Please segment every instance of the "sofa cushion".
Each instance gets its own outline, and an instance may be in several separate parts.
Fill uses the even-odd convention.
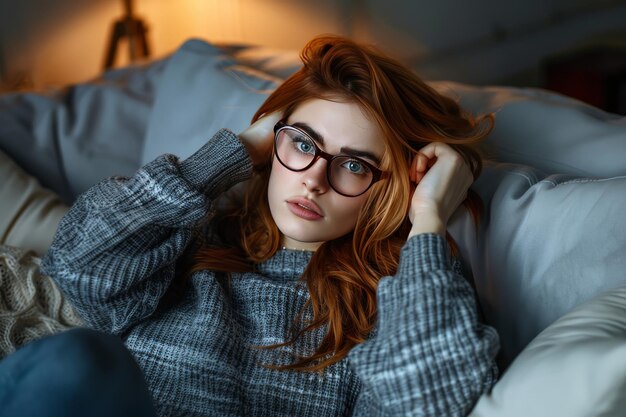
[[[548,173],[568,174],[582,177],[603,178],[626,174],[626,122],[626,117],[609,113],[572,98],[542,89],[491,86],[481,87],[445,81],[429,83],[441,93],[457,99],[464,108],[476,114],[496,111],[496,125],[481,147],[493,161],[513,163],[536,167]]]
[[[482,396],[471,413],[470,417],[525,417],[529,416],[564,417],[614,417],[623,416],[626,409],[626,314],[626,285],[603,294],[571,311],[540,333],[515,360],[494,387],[491,393]]]
[[[14,161],[0,150],[0,201],[0,245],[7,245],[32,250],[41,256],[45,253],[51,243],[61,217],[67,212],[68,208],[55,193],[41,186],[35,178],[22,170]]]
[[[142,156],[142,164],[147,163],[162,154],[171,153],[184,159],[196,151],[216,132],[221,128],[228,128],[237,133],[249,126],[253,115],[280,80],[258,71],[239,64],[229,55],[219,48],[206,42],[194,39],[186,42],[169,60],[156,94],[156,98],[149,121]]]
[[[502,338],[501,365],[503,369],[542,330],[576,306],[607,290],[626,284],[626,216],[622,215],[626,203],[626,176],[595,179],[556,174],[549,175],[532,167],[515,164],[487,162],[482,174],[472,186],[485,202],[485,215],[479,229],[475,230],[469,214],[464,208],[460,208],[451,219],[448,230],[459,245],[463,267],[468,276],[473,276],[482,308],[488,323],[495,326]]]
[[[36,177],[42,185],[59,195],[66,204],[71,204],[78,195],[106,177],[114,175],[131,175],[139,168],[142,146],[155,88],[167,60],[163,59],[140,65],[110,71],[95,79],[57,90],[15,93],[0,95],[0,149],[28,173]]]
[[[300,58],[300,51],[293,49],[282,49],[274,48],[258,45],[225,43],[216,45],[226,53],[232,56],[239,64],[256,69],[265,73],[281,79],[286,79],[302,67],[302,62]]]

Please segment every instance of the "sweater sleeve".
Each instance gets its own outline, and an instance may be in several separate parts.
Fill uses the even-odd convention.
[[[90,327],[115,334],[121,333],[134,324],[152,314],[173,279],[175,263],[190,242],[193,230],[208,214],[213,212],[216,198],[233,185],[250,177],[253,166],[248,154],[236,135],[223,128],[195,153],[183,161],[170,154],[162,155],[141,168],[131,177],[111,177],[94,186],[80,196],[60,223],[51,246],[42,260],[41,270],[55,281],[78,313]]]
[[[431,232],[412,236],[402,248],[398,270],[395,276],[382,278],[377,291],[378,309],[378,321],[376,331],[370,339],[354,348],[348,355],[349,362],[362,381],[362,388],[353,415],[362,417],[383,416],[467,416],[482,393],[490,391],[498,376],[495,357],[499,349],[499,338],[496,330],[479,322],[475,297],[470,284],[453,270],[449,257],[448,246],[443,236]]]

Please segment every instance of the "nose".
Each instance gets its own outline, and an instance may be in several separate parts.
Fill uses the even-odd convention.
[[[327,176],[327,161],[322,158],[320,158],[311,166],[306,170],[302,172],[302,177],[303,185],[310,191],[314,191],[319,193],[323,193],[327,191],[329,187]]]

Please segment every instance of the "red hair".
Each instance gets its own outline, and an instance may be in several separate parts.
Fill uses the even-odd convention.
[[[408,170],[412,156],[430,141],[447,143],[463,156],[470,166],[476,179],[482,170],[481,156],[474,147],[492,130],[494,118],[492,114],[475,117],[461,109],[457,102],[436,92],[409,69],[375,49],[338,36],[321,36],[313,39],[302,50],[303,67],[284,82],[269,96],[253,117],[252,123],[265,114],[281,111],[286,119],[303,101],[318,98],[356,102],[381,129],[386,146],[380,168],[391,173],[391,178],[374,183],[368,198],[358,214],[355,229],[341,238],[323,243],[313,255],[301,278],[307,285],[310,295],[305,307],[312,306],[314,319],[302,326],[300,322],[304,309],[294,321],[289,340],[281,344],[255,347],[261,349],[272,349],[292,344],[302,333],[327,325],[328,331],[316,351],[310,357],[299,357],[296,362],[285,366],[262,364],[272,369],[322,372],[324,368],[344,358],[354,346],[367,340],[376,322],[377,312],[376,293],[379,279],[396,273],[401,249],[412,226],[407,216],[411,192]],[[270,213],[267,195],[272,155],[268,155],[265,164],[254,172],[244,195],[244,201],[233,210],[215,217],[216,232],[222,239],[220,245],[204,244],[196,253],[189,273],[204,269],[229,273],[253,270],[251,265],[271,258],[280,247],[281,235]],[[482,203],[477,194],[469,190],[465,204],[477,225],[482,213]],[[448,233],[447,239],[455,256],[459,248]]]

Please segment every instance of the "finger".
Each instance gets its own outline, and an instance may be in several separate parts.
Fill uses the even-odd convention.
[[[426,172],[435,164],[437,160],[436,156],[432,157],[428,157],[430,156],[424,154],[420,154],[421,156],[421,172]]]
[[[418,152],[415,156],[412,171],[414,174],[416,181],[421,180],[429,167],[429,159],[424,155]]]
[[[441,145],[437,142],[432,142],[419,149],[419,153],[423,154],[426,158],[430,159],[436,156],[440,153],[440,150],[438,145]]]
[[[417,171],[422,173],[426,173],[435,163],[437,161],[437,157],[435,157],[429,158],[428,156],[421,153],[418,153],[419,157],[418,155]]]
[[[269,134],[273,134],[273,129],[276,123],[282,119],[282,111],[275,111],[269,114],[265,113],[252,125],[260,132],[266,132]]]
[[[277,110],[271,113],[263,113],[260,117],[259,119],[263,118],[264,119],[271,120],[277,122],[282,119],[283,115],[283,114],[282,110]]]
[[[463,156],[456,150],[449,145],[444,143],[434,142],[429,144],[422,148],[419,152],[423,153],[429,158],[427,164],[427,169],[430,169],[437,161],[441,157],[445,157],[451,160],[453,159],[458,162],[462,163],[471,171],[470,167]]]
[[[415,157],[416,163],[416,171],[420,172],[425,170],[424,169],[426,168],[426,163],[428,158],[424,155],[418,152]]]
[[[416,182],[417,181],[417,177],[419,160],[417,153],[413,158],[410,165],[409,170],[409,175],[412,182]]]
[[[415,183],[419,183],[423,178],[430,167],[436,162],[437,158],[430,159],[425,155],[418,151],[413,157],[409,169],[409,176],[411,181]]]
[[[454,153],[456,152],[452,147],[445,143],[441,142],[431,142],[418,151],[423,154],[430,160],[441,156],[448,153]]]

